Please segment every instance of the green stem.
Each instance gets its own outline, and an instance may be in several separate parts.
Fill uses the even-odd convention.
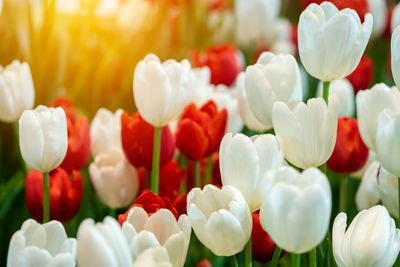
[[[43,223],[45,223],[49,221],[49,173],[47,172],[43,172]]]
[[[153,153],[152,170],[151,189],[153,193],[158,194],[159,184],[159,173],[160,155],[161,137],[162,127],[155,127],[154,132]]]
[[[309,266],[312,267],[316,267],[317,265],[317,254],[316,247],[315,247],[310,251],[309,256]]]
[[[236,260],[236,255],[234,255],[230,257],[230,260],[231,266],[236,267],[238,267],[237,258]]]
[[[292,254],[292,266],[295,267],[300,267],[301,261],[301,254]]]
[[[347,181],[347,177],[340,177],[340,199],[339,204],[340,212],[346,212],[347,200],[347,189],[346,185]]]
[[[282,249],[276,245],[274,251],[273,256],[270,267],[274,267],[278,266],[278,264],[280,256]]]
[[[200,175],[200,161],[194,161],[194,169],[195,183],[195,187],[199,187],[201,186]]]
[[[205,175],[204,180],[204,185],[210,184],[211,180],[211,177],[213,169],[213,155],[210,155],[210,156],[207,163]]]
[[[110,208],[109,212],[109,216],[113,217],[111,218],[116,218],[116,209],[114,209]]]
[[[323,98],[325,101],[327,105],[328,103],[329,96],[329,92],[330,82],[328,81],[324,81],[323,84]]]
[[[252,239],[250,234],[250,237],[244,249],[245,249],[245,267],[252,267]]]

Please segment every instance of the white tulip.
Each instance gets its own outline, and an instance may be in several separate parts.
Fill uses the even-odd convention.
[[[396,27],[400,25],[400,3],[398,3],[393,10],[392,14],[391,23],[391,33],[392,31],[392,34]]]
[[[369,166],[365,172],[363,176],[360,184],[356,194],[356,203],[358,210],[362,210],[367,209],[376,205],[377,205],[380,199],[380,196],[378,184],[378,178],[379,172],[381,167],[379,161],[373,161]]]
[[[380,167],[378,182],[380,197],[383,205],[386,207],[390,214],[397,218],[399,217],[398,198],[398,176],[393,175],[382,167]]]
[[[64,110],[60,107],[54,108],[48,108],[44,106],[38,106],[37,109],[24,111],[19,120],[19,138],[21,154],[25,162],[34,169],[43,172],[48,172],[59,166],[62,162],[66,154],[68,145],[68,138],[66,118]]]
[[[400,230],[396,228],[394,220],[390,216],[386,209],[382,206],[375,206],[367,210],[364,210],[358,213],[346,231],[346,225],[347,215],[343,213],[338,214],[333,224],[332,239],[333,252],[336,263],[340,267],[372,267],[376,266],[383,267],[389,267],[393,265],[399,252],[400,246]]]
[[[179,63],[174,60],[168,60],[162,63],[157,56],[150,54],[137,64],[134,75],[134,97],[137,108],[144,120],[156,127],[164,126],[175,119],[179,117],[187,103],[186,97],[189,84],[189,75],[191,67],[189,61],[185,59]]]
[[[154,213],[149,217],[146,211],[140,207],[134,207],[129,211],[127,219],[122,226],[122,230],[127,241],[134,260],[148,248],[161,246],[167,249],[168,257],[174,267],[182,267],[185,262],[190,240],[191,230],[191,226],[188,217],[185,215],[180,215],[178,222],[172,213],[166,209],[161,209]]]
[[[298,38],[299,54],[302,62],[308,73],[318,79],[325,81],[331,81],[341,79],[352,73],[358,65],[366,47],[372,31],[373,25],[373,18],[371,14],[366,14],[363,25],[361,24],[360,19],[356,12],[351,9],[344,9],[339,11],[331,2],[324,2],[319,5],[315,4],[311,4],[304,10],[300,16],[298,27]]]
[[[19,119],[24,110],[33,109],[35,95],[33,82],[31,72],[29,66],[26,62],[22,63],[16,60],[15,60],[3,69],[0,65],[0,120],[6,122],[14,122]],[[0,15],[1,13],[1,2],[0,4]]]
[[[268,172],[266,176],[266,182],[263,192],[263,200],[260,213],[260,222],[263,228],[280,248],[293,253],[303,253],[309,251],[318,245],[325,237],[328,230],[332,204],[330,185],[326,175],[316,168],[311,168],[300,173],[292,167],[282,167],[275,171]]]
[[[340,80],[336,80],[330,83],[330,87],[329,94],[336,94],[339,101],[339,117],[353,117],[355,109],[355,101],[354,90],[352,84],[346,79],[342,79]],[[322,87],[322,83],[319,83],[317,94],[318,97],[322,97],[323,88]]]
[[[81,222],[77,233],[78,247],[78,251],[77,262],[78,266],[93,267],[132,267],[132,258],[130,254],[128,245],[122,233],[121,228],[115,219],[110,217],[106,217],[103,222],[97,223],[95,224],[92,219],[87,219]]]
[[[376,159],[376,153],[370,149],[367,161],[361,169],[356,172],[352,173],[351,176],[351,177],[359,179],[363,179],[362,178],[364,174],[368,168]]]
[[[239,114],[245,125],[251,130],[259,132],[262,132],[271,128],[271,126],[269,126],[265,125],[256,118],[251,110],[246,94],[245,85],[245,76],[244,72],[241,72],[238,76],[236,80],[236,85],[238,92],[239,90],[238,103],[238,108]]]
[[[167,250],[163,247],[159,246],[158,247],[154,247],[147,249],[137,257],[133,264],[134,267],[150,267],[148,266],[155,267],[171,267],[173,266],[169,259]]]
[[[236,22],[236,39],[239,44],[243,46],[248,46],[257,42],[260,40],[265,40],[269,38],[271,27],[278,16],[280,12],[281,4],[281,0],[235,0],[234,7]]]
[[[283,148],[285,157],[289,162],[298,167],[304,169],[311,167],[317,167],[325,163],[330,157],[333,152],[335,146],[336,138],[338,115],[338,103],[334,94],[329,97],[329,103],[328,107],[322,98],[317,98],[309,99],[306,104],[302,102],[297,103],[292,109],[286,104],[282,102],[276,102],[273,107],[273,123],[276,135],[283,144]]]
[[[108,152],[112,148],[116,147],[118,148],[122,148],[121,139],[121,117],[123,110],[119,109],[114,113],[104,108],[100,108],[93,119],[90,127],[91,147],[92,156],[95,157],[100,154]]]
[[[252,228],[252,217],[248,206],[240,191],[233,186],[223,186],[221,190],[212,185],[206,185],[202,191],[200,188],[195,188],[190,191],[187,197],[187,212],[194,231],[199,240],[216,255],[221,256],[231,256],[243,250],[250,237]]]
[[[71,267],[75,266],[77,247],[77,243],[75,239],[67,237],[66,233],[62,224],[57,221],[51,221],[42,225],[32,219],[28,219],[23,224],[20,230],[14,233],[10,241],[7,260],[7,267],[51,267],[56,266]]]
[[[391,45],[391,63],[392,73],[395,83],[398,88],[400,88],[400,26],[397,26],[392,34]]]
[[[373,17],[373,25],[372,34],[374,38],[378,37],[382,34],[385,29],[387,21],[387,7],[386,0],[368,0],[368,6]]]
[[[219,157],[222,184],[234,186],[241,191],[252,212],[257,210],[261,207],[262,194],[261,190],[264,176],[267,171],[275,169],[282,166],[284,162],[283,153],[275,137],[271,134],[255,136],[250,138],[242,134],[237,134],[233,136],[230,132],[224,136],[221,143]]]
[[[106,152],[95,157],[94,162],[89,165],[89,173],[95,189],[102,202],[110,208],[115,209],[126,207],[133,201],[137,194],[139,185],[137,171],[127,160],[121,148],[115,147]]]
[[[245,84],[248,101],[250,108],[257,119],[270,128],[272,128],[272,110],[273,104],[277,101],[287,102],[291,100],[302,101],[302,92],[300,74],[299,68],[295,59],[292,55],[276,55],[270,52],[263,52],[260,56],[256,64],[247,67],[245,74]]]
[[[370,90],[362,90],[357,93],[356,100],[358,122],[360,134],[363,140],[367,147],[371,150],[376,151],[376,143],[377,121],[379,115],[383,110],[387,108],[392,110],[394,114],[400,113],[400,93],[398,89],[394,87],[390,88],[386,85],[382,83],[374,85]]]
[[[376,153],[378,159],[384,168],[395,175],[400,176],[400,166],[398,160],[400,157],[400,114],[394,115],[390,109],[384,109],[380,114],[378,118],[376,138],[377,142]]]
[[[207,67],[203,67],[201,68],[193,68],[190,72],[189,86],[187,100],[189,102],[195,103],[198,106],[202,106],[207,100],[211,94],[212,90],[210,86],[210,82],[211,76],[210,69]]]

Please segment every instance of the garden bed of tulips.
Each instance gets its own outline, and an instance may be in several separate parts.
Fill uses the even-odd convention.
[[[379,267],[400,266],[400,90],[400,5],[383,0],[292,1],[279,0],[189,1],[105,0],[90,4],[77,1],[48,0],[39,5],[33,2],[15,3],[0,0],[0,44],[0,57],[16,38],[21,50],[0,69],[0,262],[9,267],[178,267],[189,266],[278,267],[300,266]],[[77,20],[86,18],[90,25],[82,34],[88,34],[86,46],[96,55],[111,49],[100,65],[71,58],[51,69],[46,64],[52,61],[47,51],[67,51],[62,43],[74,43],[55,29],[63,29],[57,18],[67,13]],[[153,44],[148,34],[155,25],[162,25],[152,38],[159,36],[166,48],[152,48],[142,56],[132,53],[123,60],[121,53],[132,40],[143,34],[142,47]],[[104,32],[95,26],[102,18],[123,28],[124,36]],[[14,20],[28,20],[27,28],[10,26],[18,32],[5,31],[2,24],[14,17],[11,12],[17,7]],[[101,98],[85,87],[92,73]],[[120,86],[121,106],[112,89]],[[103,36],[96,31],[118,41],[114,43],[93,36]],[[126,64],[134,71],[128,75],[122,70]],[[113,103],[106,107],[97,104],[108,99]],[[84,98],[90,108],[83,107],[80,96]],[[42,62],[39,43],[43,45],[44,57]],[[186,35],[191,47],[183,47]],[[48,81],[46,72],[55,73]],[[133,109],[125,109],[127,100]],[[102,81],[113,87],[107,90]],[[49,44],[44,41],[48,30]],[[196,33],[185,33],[194,28]],[[127,75],[131,84],[126,86]]]

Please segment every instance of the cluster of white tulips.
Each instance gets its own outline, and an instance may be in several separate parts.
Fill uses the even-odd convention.
[[[222,188],[211,185],[192,189],[187,196],[187,213],[176,218],[170,210],[160,209],[151,214],[141,207],[131,207],[125,222],[121,225],[112,217],[106,217],[103,222],[96,223],[90,218],[80,223],[76,239],[68,238],[62,224],[56,220],[41,224],[29,218],[11,238],[6,266],[105,266],[184,266],[189,246],[192,230],[202,244],[217,256],[232,256],[244,250],[246,267],[251,266],[251,254],[252,212],[260,211],[261,226],[277,246],[270,266],[277,266],[282,250],[298,255],[308,253],[310,266],[316,266],[317,248],[324,240],[329,240],[336,264],[341,267],[393,266],[400,252],[400,232],[391,216],[399,219],[400,132],[400,26],[394,29],[391,44],[393,77],[398,88],[381,83],[354,95],[351,85],[345,78],[356,69],[374,29],[373,16],[367,13],[362,24],[355,10],[347,9],[339,10],[328,1],[319,5],[311,4],[301,14],[298,27],[299,53],[302,65],[309,74],[320,81],[319,97],[303,102],[303,87],[301,69],[293,55],[264,52],[255,63],[239,74],[232,90],[227,87],[214,88],[209,83],[208,69],[192,69],[188,60],[160,62],[159,58],[151,54],[147,56],[137,65],[134,75],[134,97],[137,108],[143,118],[155,127],[152,179],[158,187],[158,165],[161,128],[176,121],[189,102],[203,103],[212,98],[219,107],[228,109],[228,127],[219,149],[219,159]],[[66,154],[68,142],[66,118],[63,109],[40,106],[32,111],[34,92],[28,64],[15,62],[4,69],[0,69],[0,120],[13,122],[19,118],[20,147],[23,159],[31,168],[47,173],[59,166]],[[99,198],[111,208],[127,207],[138,193],[138,181],[128,178],[137,175],[137,170],[129,164],[122,151],[120,118],[122,111],[112,112],[100,108],[91,125],[92,154],[94,159],[88,170]],[[360,211],[347,228],[346,213],[332,214],[332,192],[326,169],[326,163],[332,154],[336,144],[338,117],[353,116],[356,109],[362,139],[372,154],[361,172],[362,181],[355,199]],[[251,26],[238,30],[247,34],[246,43],[262,34],[246,30],[256,28]],[[268,133],[249,137],[239,132],[243,125],[255,131]],[[279,1],[272,1],[272,14]],[[238,4],[238,12],[246,12]],[[330,225],[332,215],[335,223]]]

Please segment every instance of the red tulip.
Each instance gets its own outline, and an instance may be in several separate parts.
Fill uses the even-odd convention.
[[[82,179],[80,173],[75,170],[72,173],[73,178],[62,168],[58,167],[50,173],[49,182],[50,220],[68,221],[76,215],[80,207],[82,196]],[[27,208],[31,215],[40,222],[43,218],[43,177],[41,172],[33,170],[27,174],[26,180],[25,199]]]
[[[127,112],[123,112],[121,119],[121,135],[123,150],[130,163],[137,168],[144,167],[148,170],[152,170],[153,139],[154,135],[154,126],[144,121],[137,111],[131,118]],[[160,166],[163,166],[171,160],[174,153],[175,145],[175,139],[168,126],[164,126],[162,130],[161,139],[161,143]]]
[[[66,115],[67,120],[70,120],[74,125],[77,119],[77,113],[75,108],[71,103],[69,99],[65,97],[59,97],[55,99],[49,104],[49,107],[62,107]]]
[[[275,249],[275,244],[267,233],[263,229],[260,223],[259,215],[258,211],[252,214],[253,226],[251,235],[252,241],[252,255],[253,259],[263,263],[267,262],[271,260]]]
[[[359,132],[357,120],[352,118],[343,117],[338,119],[337,137],[335,147],[333,153],[327,163],[328,168],[336,172],[341,173],[351,173],[356,171],[363,167],[367,160],[369,154],[369,150],[362,140]]]
[[[226,43],[215,46],[210,47],[206,53],[202,54],[197,50],[192,50],[192,59],[194,66],[198,67],[202,67],[206,66],[210,68],[211,74],[211,83],[215,85],[221,84],[225,84],[227,86],[231,86],[236,79],[236,77],[242,68],[241,63],[239,62],[236,49],[231,45]]]
[[[198,109],[195,104],[189,104],[183,112],[179,121],[176,138],[177,138],[177,146],[182,154],[192,160],[199,160],[210,155],[218,149],[225,132],[227,121],[227,113],[226,109],[218,111],[216,105],[213,101],[209,101],[199,109]]]
[[[199,262],[196,266],[197,267],[212,267],[212,266],[208,259],[203,259],[203,260]]]
[[[150,191],[145,191],[139,196],[124,214],[120,214],[118,217],[118,222],[119,222],[121,226],[127,219],[130,209],[134,207],[141,207],[147,212],[148,216],[150,216],[154,213],[161,209],[167,209],[171,211],[178,221],[179,216],[177,211],[172,205],[172,204],[156,194]]]
[[[369,88],[371,84],[373,76],[374,69],[373,67],[373,63],[372,59],[367,56],[363,56],[359,64],[353,73],[352,73],[346,78],[350,81],[353,86],[355,94],[360,90],[363,90]]]

